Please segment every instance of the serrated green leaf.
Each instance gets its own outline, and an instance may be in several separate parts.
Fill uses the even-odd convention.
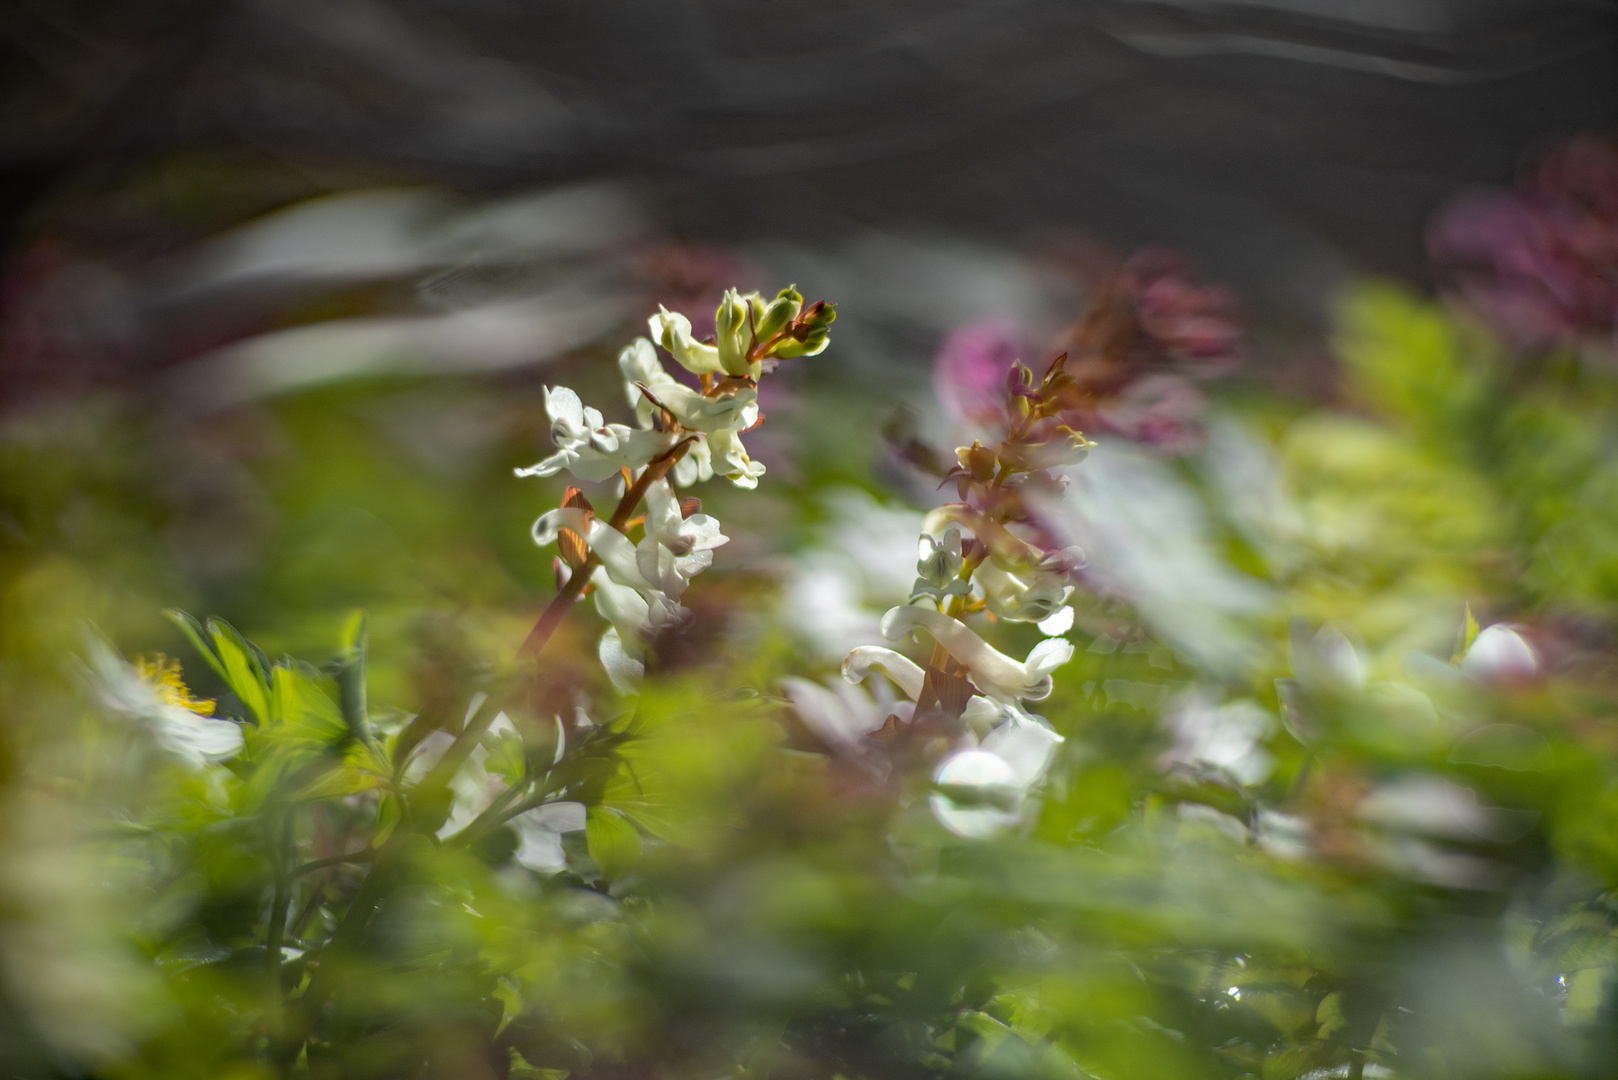
[[[193,617],[187,613],[178,609],[166,609],[163,614],[181,630],[196,650],[217,674],[228,683],[229,677],[217,653],[208,643],[208,634],[202,625]]]
[[[340,654],[333,670],[339,693],[338,699],[342,717],[351,735],[369,748],[376,745],[375,736],[369,721],[367,694],[367,640],[366,619],[364,611],[355,611],[346,622],[340,638]]]
[[[514,786],[522,780],[526,773],[526,757],[523,738],[517,732],[506,731],[485,738],[483,742],[487,755],[484,765],[487,772],[502,777],[509,786]]]
[[[640,835],[633,825],[622,813],[610,807],[592,806],[587,810],[586,837],[589,854],[596,861],[605,877],[611,880],[619,877],[639,860],[642,848]]]
[[[269,723],[273,715],[270,703],[266,674],[254,648],[229,624],[217,619],[210,619],[207,628],[220,662],[219,671],[231,690],[254,715],[259,724]]]

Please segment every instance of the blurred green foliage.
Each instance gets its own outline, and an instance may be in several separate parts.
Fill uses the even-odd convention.
[[[1167,643],[1159,625],[1115,594],[1081,597],[1072,661],[1043,710],[1066,740],[1025,827],[989,842],[954,838],[927,811],[928,765],[941,746],[896,750],[890,783],[862,782],[776,696],[783,675],[820,675],[771,597],[772,558],[813,537],[827,488],[852,481],[876,489],[870,417],[809,374],[777,427],[789,434],[758,497],[703,489],[742,551],[691,590],[698,623],[636,698],[615,697],[594,661],[594,613],[581,608],[548,649],[538,683],[510,659],[550,592],[550,566],[526,539],[528,523],[562,494],[509,478],[546,441],[537,383],[370,381],[198,418],[109,395],[19,409],[0,429],[0,867],[0,1048],[9,1075],[141,1077],[1085,1077],[1596,1077],[1617,1069],[1618,761],[1614,755],[1614,603],[1618,598],[1618,377],[1585,359],[1514,355],[1424,299],[1374,286],[1344,306],[1340,339],[1347,407],[1234,401],[1197,463],[1168,475],[1204,505],[1220,561],[1268,598],[1240,620],[1244,662],[1217,670]],[[84,660],[93,625],[128,653],[181,656],[190,688],[242,723],[243,751],[200,770],[160,751],[139,715],[113,708]],[[1464,674],[1468,613],[1521,626],[1540,654],[1536,677]],[[583,825],[521,827],[522,808],[580,804]],[[562,862],[542,872],[519,861],[525,844],[554,844]],[[1017,652],[1032,631],[1005,624],[992,631]],[[474,780],[492,803],[458,818]],[[165,622],[170,607],[230,620]],[[580,358],[578,385],[607,360]]]

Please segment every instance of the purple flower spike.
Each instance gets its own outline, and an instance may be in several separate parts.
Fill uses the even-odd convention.
[[[1007,374],[1022,352],[1021,336],[1015,323],[1004,320],[990,320],[967,325],[952,332],[944,339],[935,357],[933,377],[935,392],[947,412],[957,419],[982,424],[992,424],[1003,420]]]
[[[1134,295],[1136,318],[1142,333],[1171,358],[1199,370],[1224,369],[1235,364],[1241,331],[1235,295],[1224,288],[1201,285],[1195,280],[1185,259],[1176,252],[1152,247],[1135,254],[1126,265],[1125,274]]]
[[[1428,233],[1429,251],[1441,280],[1455,290],[1512,341],[1521,346],[1570,345],[1593,340],[1611,343],[1618,332],[1618,145],[1586,137],[1560,147],[1515,192],[1477,193],[1460,197],[1438,216]]]

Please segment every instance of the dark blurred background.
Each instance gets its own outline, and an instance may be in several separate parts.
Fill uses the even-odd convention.
[[[1304,340],[1319,330],[1336,286],[1360,272],[1423,279],[1422,223],[1457,189],[1510,182],[1522,161],[1563,137],[1618,121],[1618,6],[1603,0],[887,0],[861,3],[523,2],[516,0],[145,0],[141,3],[17,0],[0,10],[4,111],[0,127],[1,201],[11,302],[63,265],[90,262],[121,274],[126,303],[83,334],[116,337],[115,349],[20,348],[14,311],[6,386],[13,391],[86,363],[100,373],[174,363],[260,328],[261,316],[220,320],[217,294],[204,340],[173,333],[195,299],[188,283],[219,274],[162,262],[202,237],[304,198],[353,189],[425,185],[479,200],[602,180],[649,231],[681,240],[833,252],[880,234],[1047,251],[1163,242],[1187,251],[1208,275],[1244,292],[1258,324]],[[595,202],[585,214],[621,223],[625,215]],[[406,259],[417,278],[438,263]],[[145,289],[163,266],[178,278]]]

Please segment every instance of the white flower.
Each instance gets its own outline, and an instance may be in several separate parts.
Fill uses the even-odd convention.
[[[714,475],[711,452],[705,436],[699,436],[690,446],[687,451],[676,463],[671,473],[674,482],[683,488],[711,479]]]
[[[707,439],[713,462],[713,472],[726,478],[738,487],[751,490],[757,487],[758,479],[767,471],[762,463],[752,461],[741,443],[737,431],[725,429],[709,434]]]
[[[144,670],[126,662],[102,639],[95,635],[88,639],[91,678],[98,697],[108,709],[134,722],[150,734],[162,747],[196,769],[231,758],[240,752],[245,741],[240,726],[231,720],[202,715],[187,705],[193,701],[178,678],[178,671],[160,661]]]
[[[462,832],[508,788],[504,780],[487,769],[488,750],[485,745],[490,740],[518,734],[506,713],[500,712],[449,783],[453,798],[450,814],[436,834],[441,840]],[[519,844],[512,858],[519,864],[541,873],[555,873],[565,867],[560,835],[585,829],[585,809],[579,802],[547,803],[514,817],[507,822],[517,831]],[[436,731],[423,740],[406,776],[419,779],[443,756],[455,738],[445,731]],[[481,695],[474,698],[466,714],[469,721],[485,700]]]
[[[882,673],[913,702],[919,701],[926,674],[920,666],[893,650],[878,646],[861,646],[851,651],[844,660],[841,669],[844,680],[851,684],[863,683],[872,670]],[[969,730],[986,731],[1005,717],[1004,709],[980,694],[973,694],[960,717]]]
[[[660,305],[659,313],[648,320],[651,338],[668,351],[681,365],[694,374],[710,374],[723,372],[718,348],[695,341],[691,333],[691,324],[683,314],[671,312]]]
[[[875,696],[858,687],[842,682],[828,687],[797,677],[787,677],[781,684],[797,715],[807,728],[829,748],[848,758],[874,764],[879,758],[878,745],[867,736],[883,728],[889,715],[897,715],[907,723],[913,715],[914,703],[897,701],[882,687]]]
[[[1004,569],[989,559],[977,568],[974,577],[982,585],[988,609],[1004,619],[1022,622],[1042,622],[1063,608],[1073,591],[1065,576],[1034,568],[1015,573]]]
[[[1275,718],[1255,701],[1243,699],[1216,705],[1201,693],[1193,692],[1182,697],[1165,715],[1165,725],[1175,736],[1174,744],[1159,761],[1167,767],[1177,764],[1204,765],[1226,770],[1241,784],[1254,784],[1263,781],[1274,768],[1274,759],[1263,747],[1263,742],[1275,728]]]
[[[966,596],[970,590],[970,584],[959,576],[964,563],[961,530],[952,524],[939,537],[925,532],[918,538],[917,561],[917,578],[912,588],[911,599],[930,594],[941,602],[948,596]]]
[[[900,606],[889,610],[883,618],[881,629],[884,637],[892,640],[919,629],[927,632],[966,669],[974,685],[985,696],[1004,705],[1014,705],[1020,700],[1043,701],[1052,691],[1051,672],[1072,658],[1074,649],[1071,643],[1059,638],[1048,638],[1032,648],[1026,661],[1019,662],[997,651],[962,622],[938,611],[916,606]]]
[[[691,578],[712,564],[713,549],[728,541],[715,518],[697,513],[682,519],[678,501],[665,479],[648,486],[646,535],[638,544],[591,513],[576,507],[557,508],[536,520],[532,531],[535,542],[543,546],[554,542],[562,528],[578,534],[602,563],[592,574],[593,597],[598,613],[612,625],[601,640],[598,654],[614,685],[627,693],[644,674],[644,643],[659,631],[682,625],[690,614],[679,602]]]
[[[661,365],[650,342],[641,337],[621,352],[618,363],[626,382],[626,395],[635,409],[643,427],[649,427],[656,406],[647,393],[670,412],[681,427],[693,432],[711,433],[723,429],[744,430],[758,421],[757,388],[745,386],[715,397],[709,397],[676,381]]]
[[[954,834],[970,839],[988,839],[1012,827],[1020,820],[1025,793],[1011,765],[999,755],[980,749],[968,749],[956,753],[942,761],[932,777],[936,789],[928,800],[936,819]]]
[[[544,804],[515,817],[509,823],[517,829],[519,845],[513,856],[514,861],[527,868],[542,873],[554,873],[565,868],[566,862],[561,843],[562,834],[583,831],[586,827],[586,808],[581,802],[557,802]]]
[[[565,387],[552,387],[545,390],[546,410],[552,421],[552,439],[558,448],[557,452],[532,466],[515,470],[517,476],[551,476],[566,469],[582,480],[598,481],[607,479],[623,468],[637,469],[644,466],[655,456],[671,447],[676,439],[673,433],[631,428],[621,424],[606,424],[598,410],[584,406],[575,392]]]
[[[930,807],[941,824],[959,836],[971,839],[989,838],[1019,823],[1026,809],[1028,796],[1044,777],[1061,737],[1046,726],[1030,718],[1014,716],[986,736],[978,747],[962,750],[946,758],[934,773],[935,790],[929,798]]]
[[[646,529],[649,536],[676,556],[687,556],[694,552],[709,551],[729,541],[721,532],[718,520],[709,515],[698,513],[683,518],[679,501],[666,480],[659,480],[649,485],[646,495]]]
[[[1066,634],[1073,627],[1075,620],[1075,612],[1071,606],[1064,606],[1048,617],[1038,622],[1038,628],[1041,633],[1049,637],[1056,637]]]
[[[917,576],[932,586],[943,588],[956,578],[963,566],[962,537],[959,527],[949,526],[939,537],[924,532],[918,539]]]
[[[614,687],[621,693],[630,694],[635,692],[638,684],[645,674],[644,649],[639,641],[640,629],[631,630],[628,640],[631,644],[625,645],[625,638],[616,623],[605,631],[598,645],[598,657]],[[605,617],[610,617],[605,609],[602,593],[598,591],[596,595],[597,610]]]
[[[738,435],[758,422],[757,388],[745,386],[711,398],[677,382],[662,368],[649,341],[638,339],[619,355],[619,368],[626,381],[626,394],[644,428],[650,428],[657,404],[661,404],[687,433],[697,437],[674,471],[675,481],[683,487],[721,474],[742,488],[755,488],[766,468],[750,460]]]
[[[969,839],[992,836],[1020,821],[1027,795],[1042,779],[1062,738],[1040,717],[1027,713],[1015,699],[998,701],[977,693],[970,698],[962,714],[964,748],[944,760],[933,778],[940,789],[929,798],[934,814],[947,829]],[[880,671],[914,702],[921,696],[926,675],[922,668],[892,649],[868,645],[851,651],[843,663],[843,678],[850,683],[863,682],[872,671]],[[977,732],[986,732],[975,747]],[[955,621],[932,611],[928,614]],[[1006,665],[1016,663],[1001,656]]]
[[[1520,634],[1506,624],[1494,624],[1480,631],[1468,649],[1460,664],[1463,673],[1482,683],[1519,683],[1533,680],[1539,673],[1539,662],[1534,650]]]

